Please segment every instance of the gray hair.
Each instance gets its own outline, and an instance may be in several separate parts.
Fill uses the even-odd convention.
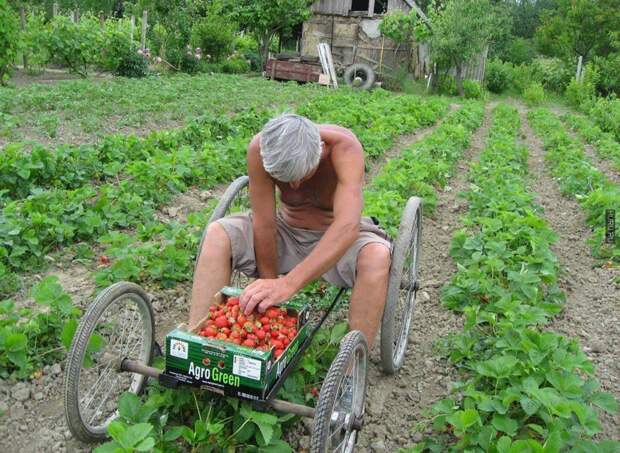
[[[284,182],[288,182],[300,180],[318,166],[321,153],[321,140],[318,126],[310,120],[302,116],[294,114],[284,114],[271,120],[263,127],[260,137],[260,151],[265,170],[275,179]]]

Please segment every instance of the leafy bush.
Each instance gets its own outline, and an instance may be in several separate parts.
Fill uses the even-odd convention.
[[[227,58],[222,64],[221,67],[222,72],[227,73],[235,74],[246,73],[250,71],[250,62],[241,55],[235,53]]]
[[[132,48],[126,49],[126,53],[117,55],[118,61],[117,65],[114,71],[115,75],[136,78],[145,77],[148,73],[148,60],[143,54],[138,52],[138,49],[134,46],[130,47]]]
[[[512,78],[512,69],[510,63],[504,63],[498,59],[495,59],[488,62],[485,72],[485,80],[487,89],[492,92],[499,94],[505,91],[509,88]]]
[[[523,96],[527,104],[531,106],[535,106],[539,105],[544,102],[545,98],[545,92],[543,87],[539,82],[534,82],[529,85],[523,92]]]
[[[99,60],[100,50],[102,47],[103,39],[98,19],[89,15],[85,15],[81,17],[80,21],[74,23],[67,17],[60,15],[53,18],[49,24],[49,32],[47,38],[47,45],[51,56],[62,64],[66,66],[72,71],[84,76],[87,74],[88,66],[94,64]]]
[[[458,93],[456,87],[456,83],[454,77],[447,75],[440,75],[438,80],[437,89],[439,93],[452,96],[456,96]]]
[[[260,55],[257,41],[249,34],[244,34],[246,35],[236,37],[233,46],[236,52],[242,55],[245,59],[250,61],[251,69],[256,71],[260,70],[261,66],[261,57]]]
[[[589,111],[589,115],[597,124],[602,130],[609,132],[615,135],[616,139],[620,141],[620,100],[614,97],[607,98],[598,98]]]
[[[541,82],[545,89],[559,93],[563,93],[566,87],[569,83],[573,74],[573,70],[569,68],[565,62],[557,58],[552,58],[546,59],[540,58],[533,61],[532,66],[535,81]]]
[[[223,16],[212,14],[194,23],[191,29],[191,33],[190,44],[194,47],[200,48],[203,54],[211,56],[213,60],[218,61],[230,53],[234,39],[234,35],[236,31],[236,25]]]
[[[10,377],[20,379],[27,379],[31,373],[46,364],[54,363],[63,358],[64,354],[63,344],[68,348],[77,324],[76,320],[80,313],[73,305],[70,298],[65,292],[55,276],[48,276],[34,287],[31,294],[38,306],[44,307],[44,309],[32,308],[24,308],[18,309],[13,301],[7,300],[0,302],[0,376],[4,379]]]
[[[503,60],[516,64],[530,64],[535,56],[536,52],[531,40],[520,37],[516,37],[511,40],[504,52],[503,56]]]
[[[605,96],[612,94],[620,95],[620,52],[604,57],[595,57],[593,60],[592,67],[596,69],[599,78],[596,85],[598,92]],[[588,76],[588,72],[591,68],[589,64],[586,73],[586,77]]]
[[[583,111],[586,111],[590,109],[596,97],[596,87],[599,76],[597,68],[589,63],[585,70],[585,75],[583,81],[579,82],[573,78],[567,87],[565,94],[568,101],[572,106]]]
[[[476,81],[472,80],[464,80],[463,83],[464,94],[466,99],[477,99],[481,98],[483,93],[480,83]]]
[[[45,16],[42,12],[32,11],[26,17],[26,26],[22,34],[22,39],[23,51],[27,54],[29,67],[29,70],[42,70],[50,58],[49,52],[47,46],[47,33],[45,20]]]
[[[5,0],[0,0],[0,84],[6,84],[12,66],[14,62],[19,41],[19,29],[17,17]]]

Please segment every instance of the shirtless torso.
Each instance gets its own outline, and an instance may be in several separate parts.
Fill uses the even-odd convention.
[[[334,197],[338,181],[338,172],[333,161],[334,153],[351,152],[345,148],[339,150],[339,145],[348,142],[359,143],[353,133],[347,129],[339,126],[326,124],[318,126],[323,144],[320,163],[315,173],[310,177],[301,181],[298,185],[273,180],[280,193],[280,204],[279,209],[286,223],[294,227],[318,230],[326,230],[332,223],[334,219]],[[363,154],[354,156],[356,160],[360,161],[363,169]],[[258,136],[254,138],[258,145]]]

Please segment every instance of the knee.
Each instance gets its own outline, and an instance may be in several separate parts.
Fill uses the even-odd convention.
[[[383,245],[378,243],[371,243],[361,249],[357,261],[357,274],[361,276],[374,277],[381,278],[386,277],[389,273],[391,258],[389,249]]]
[[[217,222],[212,222],[207,228],[206,233],[201,252],[202,254],[208,250],[216,250],[220,251],[222,250],[230,252],[230,240],[225,230],[222,225]]]

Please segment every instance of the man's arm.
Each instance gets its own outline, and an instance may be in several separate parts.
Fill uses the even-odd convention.
[[[310,254],[283,278],[257,280],[247,287],[241,297],[241,303],[245,313],[251,313],[257,305],[261,312],[273,305],[286,301],[309,282],[317,278],[334,266],[358,237],[361,212],[363,205],[362,190],[364,174],[364,163],[362,146],[354,136],[331,130],[323,136],[326,143],[334,143],[331,156],[338,180],[334,198],[334,220]]]
[[[250,180],[249,188],[250,200],[253,217],[253,225],[254,245],[257,267],[260,277],[268,279],[276,278],[278,265],[277,261],[275,209],[275,185],[272,179],[264,169],[259,150],[259,135],[253,138],[248,147],[247,157],[248,167],[248,173]]]

